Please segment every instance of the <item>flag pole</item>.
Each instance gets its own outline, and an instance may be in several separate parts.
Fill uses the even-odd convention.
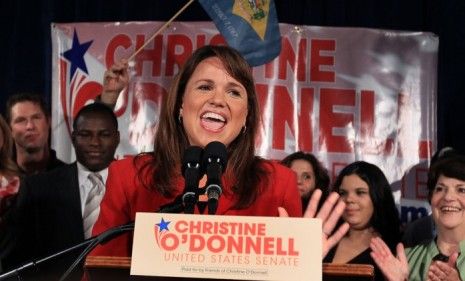
[[[190,0],[172,17],[162,26],[140,47],[128,58],[128,61],[130,61],[147,46],[149,42],[150,42],[159,34],[170,24],[192,3],[196,0]]]

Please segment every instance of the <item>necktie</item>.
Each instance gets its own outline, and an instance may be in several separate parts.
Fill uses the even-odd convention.
[[[105,191],[105,187],[101,175],[97,173],[89,173],[88,178],[92,184],[92,187],[87,197],[84,210],[83,217],[84,235],[86,239],[91,237],[93,225],[94,225],[98,217],[100,209],[100,203],[103,197]]]

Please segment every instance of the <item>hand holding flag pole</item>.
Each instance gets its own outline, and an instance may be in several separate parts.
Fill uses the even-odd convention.
[[[211,18],[217,28],[225,39],[228,45],[238,50],[251,66],[258,66],[267,63],[275,58],[280,54],[281,48],[281,38],[274,0],[269,0],[259,1],[251,0],[246,2],[237,0],[233,1],[225,0],[198,0],[200,4]],[[128,62],[132,61],[150,42],[173,22],[194,0],[190,0],[165,23],[148,39],[126,60],[119,62],[125,67],[113,67],[105,72],[104,79],[104,88],[101,96],[101,100],[108,105],[114,108],[117,100],[121,92],[127,85],[129,79],[127,73]],[[118,85],[110,89],[109,85]]]
[[[118,99],[120,95],[124,88],[128,85],[129,79],[128,70],[129,62],[133,60],[148,44],[177,18],[194,0],[189,0],[179,11],[164,24],[141,46],[128,58],[115,63],[112,67],[105,72],[103,80],[103,88],[101,96],[101,101],[106,104],[112,108],[115,108]]]

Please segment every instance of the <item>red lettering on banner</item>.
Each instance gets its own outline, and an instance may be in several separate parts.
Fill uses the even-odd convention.
[[[256,145],[262,143],[262,136],[263,136],[265,132],[264,131],[265,129],[263,125],[263,120],[262,120],[265,109],[267,99],[268,95],[268,85],[262,84],[257,84],[255,85],[257,97],[259,108],[261,114],[259,130],[259,133],[257,133],[256,141]]]
[[[301,88],[300,110],[299,115],[298,138],[298,142],[299,146],[298,150],[309,151],[313,151],[313,146],[312,139],[313,141],[312,121],[311,117],[313,113],[314,103],[314,88]]]
[[[415,194],[417,199],[426,199],[428,194],[429,193],[426,192],[427,188],[428,168],[417,168],[415,171]]]
[[[428,176],[428,163],[423,162],[416,165],[405,174],[403,176],[401,179],[401,184],[402,198],[409,198],[414,199],[425,200],[428,196],[427,182]]]
[[[177,34],[175,35],[168,35],[167,40],[166,68],[166,76],[173,76],[174,74],[175,65],[181,66],[193,52],[193,45],[191,40],[188,36],[184,35]]]
[[[320,52],[324,51],[328,51],[335,52],[335,40],[330,40],[312,39],[311,42],[311,60],[310,77],[310,81],[317,82],[335,82],[335,75],[334,71],[326,71],[320,70],[320,66],[334,66],[335,62],[334,56],[323,56]]]
[[[419,143],[419,157],[422,159],[426,159],[431,157],[433,153],[433,146],[431,140],[420,140]]]
[[[300,112],[298,112],[298,124],[294,124],[294,115],[297,110],[294,106],[287,88],[283,86],[276,86],[274,90],[274,98],[275,96],[274,104],[273,137],[273,141],[272,145],[274,149],[284,149],[285,141],[285,131],[286,125],[287,123],[293,135],[297,137],[298,149],[306,151],[312,151],[312,136],[311,115],[313,111],[314,92],[313,88],[305,88],[301,90],[300,99],[294,103],[300,105]]]
[[[198,34],[196,37],[196,43],[197,41],[196,45],[198,49],[199,48],[205,45],[206,43],[206,38],[205,34]]]
[[[105,58],[106,67],[108,68],[115,63],[115,55],[116,51],[119,47],[123,47],[124,49],[128,49],[132,45],[130,37],[124,34],[119,34],[114,37],[110,40],[106,49]]]
[[[159,108],[161,107],[162,101],[163,96],[167,94],[167,91],[161,86],[155,83],[151,83],[145,82],[147,83],[137,83],[135,89],[133,90],[134,96],[132,106],[132,110],[131,114],[133,117],[137,116],[141,107],[148,102],[152,102]]]
[[[269,89],[268,85],[264,84],[256,84],[255,86],[257,97],[258,102],[260,111],[262,115],[265,109],[267,99],[268,95],[268,89]]]
[[[349,164],[350,163],[342,162],[333,162],[331,165],[331,170],[330,168],[331,174],[331,182],[334,182],[336,180],[337,176],[343,168]]]
[[[278,78],[282,80],[287,80],[287,68],[289,65],[293,73],[297,73],[296,77],[298,81],[305,81],[306,62],[305,61],[307,57],[306,53],[307,43],[306,39],[300,40],[298,47],[298,55],[296,58],[296,54],[293,49],[291,44],[287,38],[283,38],[282,43],[282,50],[279,57],[278,62],[279,68]],[[272,63],[270,63],[265,66],[265,77],[269,78],[273,77],[274,72],[273,69],[274,67]]]
[[[320,104],[314,104],[315,88],[309,87],[303,88],[299,85],[299,93],[290,93],[292,86],[287,84],[276,85],[271,88],[266,84],[257,84],[256,89],[260,109],[263,113],[268,103],[272,101],[273,107],[269,110],[273,113],[272,135],[272,148],[276,150],[284,150],[286,146],[286,130],[295,138],[296,150],[314,151],[315,149],[335,153],[354,153],[354,145],[361,145],[362,154],[390,154],[402,151],[394,149],[394,138],[375,139],[375,92],[371,90],[363,90],[358,94],[355,89],[340,89],[324,88],[324,84],[319,86],[320,96]],[[294,42],[286,37],[282,37],[282,51],[278,59],[264,66],[264,78],[271,79],[277,76],[279,80],[287,81],[292,78],[299,82],[335,82],[335,73],[333,69],[335,65],[336,43],[335,39],[314,39],[302,38]],[[210,38],[204,33],[191,36],[180,34],[160,35],[136,56],[135,76],[149,76],[154,77],[173,76],[180,67],[196,48],[209,44],[225,44],[223,36],[217,34]],[[137,81],[138,88],[135,89],[131,115],[135,116],[140,113],[141,104],[149,101],[159,107],[166,91],[160,84]],[[124,34],[118,34],[109,41],[105,56],[107,66],[112,65],[120,50],[138,49],[145,41],[145,35],[135,35],[135,47],[133,47],[131,38]],[[419,157],[424,159],[431,155],[432,145],[431,140],[419,140]],[[361,142],[353,143],[347,135],[347,129],[352,130]],[[318,147],[313,147],[313,128],[319,131]],[[313,116],[315,106],[319,108],[319,116]],[[320,120],[318,125],[311,124],[313,119]],[[398,106],[399,112],[404,108],[401,102]],[[162,56],[166,56],[166,61],[162,61]]]
[[[142,76],[143,65],[150,62],[152,71],[151,72],[151,76],[160,76],[161,72],[163,38],[160,34],[154,38],[151,49],[147,46],[136,55],[135,59],[138,63],[135,64],[135,68],[136,76]],[[135,50],[138,50],[144,44],[146,39],[144,35],[136,35],[136,45]]]
[[[294,111],[293,103],[290,97],[286,87],[277,85],[274,89],[274,106],[273,110],[274,114],[273,125],[273,130],[272,147],[276,149],[284,149],[285,141],[285,132],[286,124],[288,124],[292,132],[294,129],[294,122],[293,109]]]
[[[210,40],[210,44],[213,45],[227,45],[227,44],[224,38],[221,34],[217,34],[213,36]]]
[[[84,83],[79,89],[76,95],[76,98],[73,105],[72,115],[73,119],[74,119],[79,111],[89,100],[93,100],[101,93],[103,88],[101,84],[94,81],[89,81],[91,82]]]
[[[277,60],[278,66],[278,78],[282,80],[286,80],[288,71],[287,67],[290,66],[293,73],[297,73],[295,77],[297,81],[306,81],[307,61],[307,39],[304,38],[299,41],[297,45],[297,57],[289,38],[283,36],[282,43],[282,50]],[[310,77],[309,81],[318,82],[335,82],[335,71],[321,70],[320,67],[325,66],[329,66],[334,67],[335,63],[335,59],[334,55],[322,55],[321,52],[335,52],[335,48],[336,44],[335,40],[311,39],[310,54]],[[275,74],[275,63],[268,63],[265,67],[265,78],[273,78]]]
[[[331,152],[352,153],[353,149],[348,142],[345,132],[340,134],[335,134],[332,129],[340,128],[341,130],[350,126],[354,127],[354,112],[350,113],[334,112],[334,106],[338,105],[351,106],[355,106],[355,90],[347,89],[321,89],[320,94],[320,136],[319,140],[320,144],[320,149],[326,149],[326,151]]]

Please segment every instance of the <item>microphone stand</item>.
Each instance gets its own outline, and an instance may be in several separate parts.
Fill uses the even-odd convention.
[[[135,223],[131,221],[130,223],[112,228],[90,239],[92,241],[81,253],[78,257],[73,263],[60,278],[59,281],[64,281],[69,275],[76,267],[87,255],[91,251],[97,246],[110,240],[126,232],[134,229]]]
[[[76,267],[94,248],[100,244],[104,243],[120,235],[125,232],[133,230],[135,226],[135,222],[130,222],[130,223],[112,228],[100,234],[85,241],[86,242],[83,246],[87,245],[87,246],[73,263],[66,271],[59,280],[60,281],[66,280],[69,275]],[[178,195],[174,201],[161,207],[157,212],[160,213],[180,213],[184,211],[184,207],[182,195]],[[2,280],[0,277],[0,281]]]
[[[81,243],[36,261],[32,261],[17,268],[0,275],[0,281],[11,277],[16,276],[21,280],[20,273],[27,269],[34,268],[41,264],[80,248],[86,247],[79,256],[60,278],[60,281],[65,280],[69,275],[88,253],[100,244],[104,243],[123,233],[134,229],[134,222],[130,222],[130,223],[112,228],[96,236],[90,238]],[[173,202],[161,206],[159,210],[156,211],[159,213],[180,213],[185,211],[185,202],[184,193],[174,198]],[[193,197],[198,198],[199,189],[197,189]],[[191,203],[195,206],[196,201]]]
[[[160,207],[160,209],[155,212],[160,213],[179,213],[184,212],[183,195],[182,193],[181,195],[179,195],[170,203],[164,205]]]
[[[106,242],[123,233],[134,229],[134,222],[130,222],[130,223],[112,228],[94,237],[88,239],[80,243],[69,248],[63,250],[41,259],[32,261],[10,271],[0,275],[0,280],[5,280],[12,277],[17,276],[19,281],[21,278],[21,272],[28,269],[35,268],[40,265],[48,261],[83,247],[86,247],[78,258],[68,269],[65,273],[60,280],[64,280],[87,254],[94,248],[98,245],[102,243]]]
[[[1,275],[0,276],[0,280],[5,280],[10,277],[17,276],[19,281],[20,279],[21,281],[20,273],[27,269],[34,268],[46,262],[55,258],[66,254],[75,250],[83,247],[91,243],[93,239],[89,238],[83,242],[66,249],[41,259],[32,261],[12,270]]]

